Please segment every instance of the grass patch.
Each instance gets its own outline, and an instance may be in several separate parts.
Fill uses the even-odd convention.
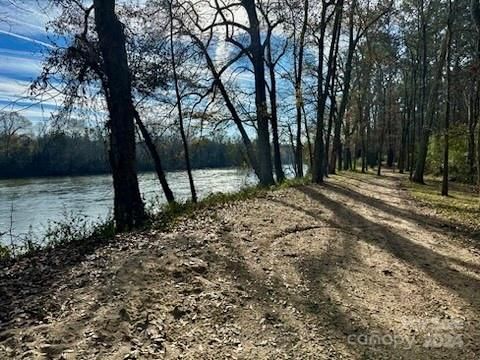
[[[423,185],[408,181],[408,179],[404,180],[403,184],[410,192],[416,200],[436,211],[438,215],[454,223],[458,223],[463,225],[475,232],[480,231],[480,196],[475,192],[473,187],[465,184],[457,183],[449,183],[449,197],[441,196],[441,191],[442,181],[435,178],[429,178],[426,185]]]

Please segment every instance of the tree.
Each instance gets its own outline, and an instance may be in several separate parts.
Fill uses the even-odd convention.
[[[117,230],[122,231],[129,230],[143,224],[146,218],[144,208],[139,189],[135,166],[135,139],[134,122],[135,112],[132,100],[132,93],[130,73],[127,57],[123,27],[115,12],[115,0],[94,0],[95,21],[107,84],[106,100],[110,116],[109,128],[110,132],[110,145],[109,156],[112,169],[114,192],[114,217]]]
[[[453,1],[449,0],[449,10],[447,24],[447,33],[449,34],[447,42],[446,69],[446,85],[445,83],[446,90],[445,113],[444,143],[443,171],[442,188],[441,192],[442,196],[448,196],[449,158],[449,131],[450,119],[451,91],[451,72],[450,68],[451,62],[452,29],[452,2]]]
[[[7,160],[10,156],[11,148],[12,143],[16,137],[31,126],[31,122],[23,116],[15,112],[0,112],[0,139],[3,143],[3,151]]]
[[[206,93],[213,93],[218,88],[223,98],[226,106],[240,134],[245,145],[248,158],[262,186],[268,186],[274,184],[269,133],[269,118],[266,94],[265,69],[265,53],[266,41],[261,41],[260,30],[260,23],[257,11],[257,3],[253,0],[243,0],[239,3],[224,4],[217,1],[213,7],[214,13],[210,23],[206,26],[196,7],[203,5],[210,6],[204,2],[197,3],[185,2],[182,6],[185,19],[178,19],[184,32],[189,35],[198,49],[203,54],[207,66],[213,77],[212,85]],[[254,78],[255,110],[255,128],[257,136],[255,149],[245,128],[242,118],[222,77],[232,65],[246,56],[250,62]],[[236,47],[239,51],[230,58],[221,68],[217,68],[216,60],[212,57],[209,48],[217,34],[214,30],[223,29],[226,42]],[[242,24],[235,21],[233,8],[243,8],[247,15],[248,25]],[[240,42],[236,35],[236,30],[247,36],[249,43],[245,45],[245,37]]]
[[[302,133],[302,120],[304,96],[303,91],[304,56],[306,44],[307,29],[309,22],[309,0],[305,0],[301,2],[296,1],[290,2],[286,0],[285,4],[290,12],[293,14],[291,20],[293,43],[293,53],[294,83],[296,119],[296,136],[295,157],[296,177],[303,177],[303,156]],[[297,24],[300,21],[301,26],[298,35]],[[302,11],[302,16],[296,16],[298,11]]]
[[[55,32],[72,39],[68,47],[59,47],[51,51],[44,64],[44,68],[42,73],[32,86],[34,92],[43,91],[53,79],[55,83],[61,78],[63,87],[61,91],[65,96],[63,107],[56,117],[69,117],[74,106],[87,104],[90,108],[95,99],[87,99],[87,94],[98,86],[98,82],[108,104],[109,85],[97,35],[92,31],[91,14],[94,9],[93,5],[86,7],[81,3],[70,0],[59,0],[54,2],[63,10],[52,24]],[[162,59],[158,63],[143,60],[140,66],[133,59],[140,57],[136,52],[145,51],[145,48],[138,49],[133,46],[136,42],[130,41],[129,48],[127,52],[129,67],[133,66],[136,71],[129,70],[131,86],[138,92],[149,95],[158,87],[165,83],[163,69],[165,65]],[[146,147],[154,163],[155,170],[168,203],[173,203],[175,199],[166,179],[161,159],[149,130],[142,120],[140,114],[134,106],[133,113],[135,121],[145,142]],[[50,85],[53,89],[57,90],[57,85]],[[96,97],[98,93],[94,92],[92,97]]]
[[[341,151],[341,127],[349,101],[352,74],[353,68],[352,64],[354,55],[359,42],[373,25],[391,10],[392,4],[388,3],[385,7],[379,9],[377,13],[373,13],[370,19],[360,22],[357,29],[355,27],[355,15],[357,11],[358,4],[358,0],[352,0],[349,13],[348,46],[345,64],[343,86],[343,92],[339,107],[338,114],[335,124],[333,147],[330,163],[330,172],[334,174],[337,161],[338,159],[338,169],[342,170]],[[367,14],[370,15],[369,9],[367,7]]]
[[[314,158],[312,172],[312,181],[316,183],[322,183],[325,170],[324,167],[325,155],[324,132],[324,118],[326,103],[329,94],[331,82],[334,70],[337,65],[335,62],[336,57],[335,52],[337,49],[336,40],[340,33],[342,15],[343,13],[343,0],[339,0],[334,7],[333,14],[335,14],[329,53],[327,64],[327,72],[325,80],[323,82],[323,68],[324,46],[326,27],[327,10],[330,4],[323,0],[320,24],[320,32],[318,40],[317,93],[317,117],[316,134],[314,146]]]
[[[424,182],[424,177],[428,145],[435,115],[435,108],[437,100],[438,91],[441,81],[443,68],[445,64],[447,49],[450,37],[450,31],[448,28],[443,39],[439,56],[435,67],[433,83],[429,94],[425,119],[425,123],[423,124],[422,135],[420,141],[419,152],[414,174],[412,180],[415,182],[423,184]]]
[[[189,151],[188,140],[185,132],[182,105],[182,99],[180,90],[176,64],[174,44],[174,22],[173,5],[172,0],[170,0],[169,4],[170,32],[170,48],[171,62],[173,77],[175,91],[176,101],[176,105],[178,113],[179,128],[183,144],[185,161],[186,167],[191,193],[193,203],[197,203],[197,196],[195,188],[194,181],[192,174]]]
[[[477,33],[477,37],[476,42],[477,42],[475,59],[476,65],[476,91],[472,108],[476,105],[476,110],[474,115],[473,115],[471,123],[478,124],[479,108],[478,104],[480,96],[480,78],[479,74],[478,67],[480,63],[480,0],[471,0],[471,14],[475,28]],[[477,144],[477,183],[480,188],[480,126],[479,128]],[[471,163],[475,162],[474,161],[474,156],[472,151],[471,159]],[[471,144],[473,144],[474,140],[473,138],[473,143],[471,140]]]
[[[266,49],[266,65],[269,71],[270,85],[269,89],[270,107],[270,118],[272,130],[272,136],[273,150],[275,173],[277,182],[281,183],[285,180],[285,176],[282,165],[280,145],[279,128],[277,93],[277,81],[276,68],[279,62],[285,54],[287,49],[288,42],[286,39],[284,45],[280,50],[278,54],[273,54],[274,50],[272,44],[272,34],[276,26],[278,26],[279,22],[272,22],[267,13],[272,12],[276,13],[278,9],[277,10],[273,5],[272,8],[266,8],[260,7],[267,26]]]
[[[253,68],[255,83],[255,95],[257,131],[258,136],[257,140],[260,183],[267,186],[274,184],[272,169],[271,155],[269,133],[269,127],[268,116],[265,81],[265,70],[264,63],[265,45],[261,40],[259,19],[258,18],[255,0],[241,0],[242,5],[245,9],[249,20],[249,26],[247,30],[250,37],[249,53]]]

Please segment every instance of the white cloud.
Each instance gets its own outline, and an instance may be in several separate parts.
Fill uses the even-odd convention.
[[[2,30],[0,28],[0,34],[2,34],[17,38],[18,39],[24,40],[29,42],[49,48],[55,48],[54,46],[50,44],[40,40],[37,40],[33,38],[23,35],[15,33],[10,31]]]
[[[22,81],[6,77],[0,77],[0,101],[11,101],[15,98],[26,94],[27,91],[30,84],[30,82]]]
[[[11,31],[22,35],[31,36],[37,34],[45,34],[45,24],[49,21],[52,10],[51,6],[48,5],[48,1],[38,0],[39,1],[32,0],[16,1],[13,5],[11,1],[5,0],[0,0],[0,17],[3,21],[0,22],[0,29],[7,31]]]
[[[16,75],[20,75],[24,78],[27,77],[33,79],[39,75],[41,71],[41,65],[42,59],[36,56],[32,52],[16,51],[5,51],[2,49],[0,49],[0,62],[2,65],[0,69],[0,74],[5,75],[10,74],[14,76]]]

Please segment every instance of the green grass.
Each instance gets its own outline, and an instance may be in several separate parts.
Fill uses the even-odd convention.
[[[441,189],[442,181],[436,178],[428,178],[425,185],[415,183],[405,180],[403,184],[410,192],[416,200],[429,207],[436,210],[439,216],[452,222],[460,224],[475,232],[480,231],[480,198],[479,194],[474,192],[474,188],[468,185],[459,183],[449,183],[449,197],[441,196]]]

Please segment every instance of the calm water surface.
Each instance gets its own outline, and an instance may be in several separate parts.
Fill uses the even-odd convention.
[[[46,232],[49,222],[60,222],[70,217],[84,216],[90,221],[95,222],[106,218],[112,211],[113,204],[112,193],[112,180],[110,175],[97,175],[92,176],[45,178],[0,180],[0,234],[8,232],[12,229],[15,234],[24,234],[30,231],[40,237]],[[256,176],[248,169],[206,169],[194,171],[194,179],[198,195],[200,199],[217,192],[229,193],[238,191],[247,186],[254,185],[257,181]],[[166,202],[155,173],[141,173],[139,178],[142,195],[147,205],[154,208]],[[166,175],[178,202],[190,199],[190,191],[186,172],[172,172]],[[10,236],[4,235],[0,240],[6,243],[10,241]]]

